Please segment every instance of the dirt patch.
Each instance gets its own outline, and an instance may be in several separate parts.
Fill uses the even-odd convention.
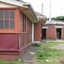
[[[64,64],[64,60],[61,60],[57,63],[60,64]]]
[[[50,48],[59,49],[64,50],[64,44],[60,44],[52,47]]]

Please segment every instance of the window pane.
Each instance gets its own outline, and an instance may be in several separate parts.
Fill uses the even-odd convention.
[[[15,10],[10,10],[10,19],[14,19],[15,14],[14,11]]]
[[[5,10],[5,19],[9,19],[9,11],[7,10]]]
[[[3,29],[3,20],[0,20],[0,29]]]
[[[3,10],[0,10],[0,19],[3,19]]]
[[[9,27],[9,21],[7,20],[5,20],[5,29],[8,29]]]
[[[10,20],[10,29],[14,29],[14,20]]]

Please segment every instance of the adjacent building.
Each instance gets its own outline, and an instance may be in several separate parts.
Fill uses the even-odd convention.
[[[42,27],[42,39],[55,39],[53,40],[60,39],[64,39],[64,21],[47,21],[46,24],[45,23]]]

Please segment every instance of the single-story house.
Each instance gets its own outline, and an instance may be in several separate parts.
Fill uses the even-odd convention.
[[[51,20],[53,21],[47,21],[46,24],[45,23],[42,27],[42,39],[56,39],[54,40],[60,39],[64,39],[64,21],[57,21],[59,20],[55,21]]]
[[[42,24],[45,23],[46,19],[46,17],[42,15],[40,17],[39,13],[37,16],[37,13],[35,13],[30,3],[24,2],[20,0],[0,0],[0,59],[8,60],[12,60],[16,58],[16,57],[20,59],[23,54],[29,49],[32,42],[37,41],[41,41],[42,39]]]

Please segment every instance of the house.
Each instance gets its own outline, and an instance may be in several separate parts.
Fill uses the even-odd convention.
[[[8,60],[12,60],[16,58],[20,59],[23,54],[24,56],[24,54],[30,47],[32,42],[36,41],[40,41],[43,39],[41,38],[42,32],[42,24],[46,21],[46,17],[42,15],[42,16],[37,15],[39,16],[37,16],[32,7],[30,3],[24,2],[20,0],[0,0],[0,59]]]
[[[50,21],[47,21],[46,24],[43,25],[42,30],[42,39],[51,39],[55,40],[60,39],[64,39],[64,21],[57,21],[59,20],[53,21],[54,20]]]

